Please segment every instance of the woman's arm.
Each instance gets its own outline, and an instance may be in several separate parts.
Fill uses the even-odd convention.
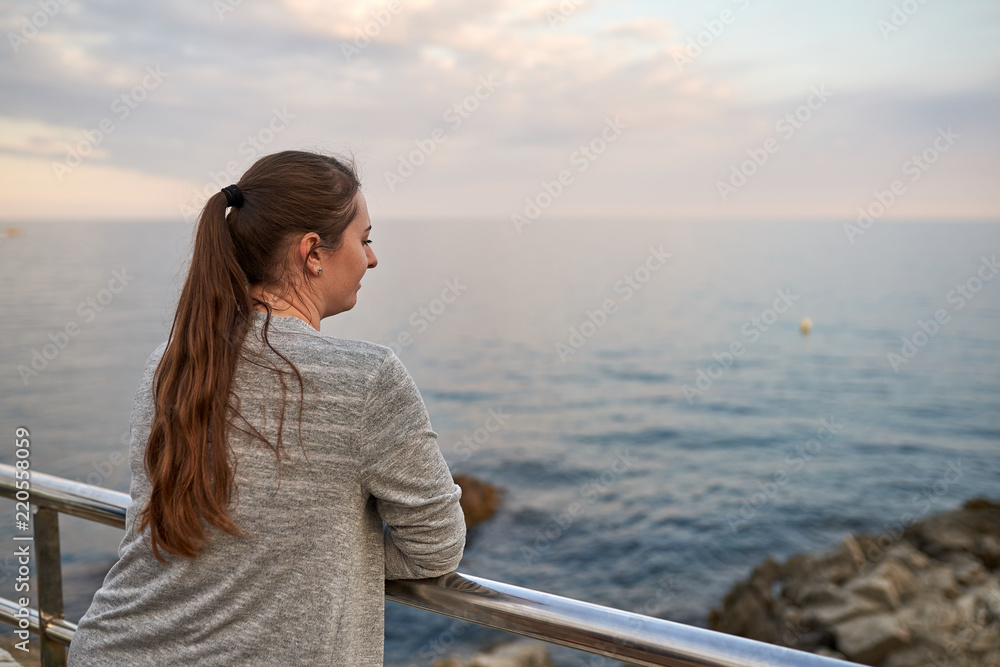
[[[408,579],[434,577],[453,571],[462,559],[466,533],[463,513],[459,504],[461,490],[455,483],[437,444],[437,434],[432,430],[425,404],[414,382],[400,360],[390,351],[377,373],[365,404],[359,435],[363,465],[361,478],[364,489],[376,498],[378,512],[385,523],[385,575],[387,579]]]

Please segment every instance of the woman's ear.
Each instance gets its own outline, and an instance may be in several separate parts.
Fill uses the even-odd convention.
[[[308,267],[309,259],[314,256],[315,261],[319,261],[319,254],[316,252],[315,247],[322,244],[322,240],[318,234],[314,232],[310,232],[303,235],[300,241],[298,249],[298,253],[301,264]]]

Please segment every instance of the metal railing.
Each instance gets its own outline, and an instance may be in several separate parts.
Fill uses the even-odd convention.
[[[466,621],[638,665],[677,667],[842,667],[853,664],[800,651],[606,607],[455,572],[435,579],[386,581],[386,599]],[[72,641],[77,625],[63,618],[61,569],[58,512],[124,529],[129,495],[33,471],[30,475],[30,504],[36,508],[33,536],[20,538],[34,543],[39,609],[20,606],[16,601],[0,598],[0,620],[40,636],[43,667],[65,666],[65,649]],[[18,500],[14,466],[0,464],[0,496]]]

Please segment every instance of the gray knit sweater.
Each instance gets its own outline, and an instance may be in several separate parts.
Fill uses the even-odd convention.
[[[152,378],[166,345],[162,343],[147,361],[135,398],[131,420],[131,504],[119,556],[82,620],[69,652],[69,665],[139,666],[190,665],[238,667],[256,665],[381,666],[383,657],[384,579],[428,578],[455,570],[464,552],[465,528],[457,488],[438,447],[420,392],[401,362],[387,346],[323,335],[298,318],[271,316],[269,341],[296,365],[306,382],[300,442],[297,438],[299,387],[294,375],[289,377],[279,481],[275,455],[268,447],[233,428],[230,440],[237,461],[232,518],[250,538],[237,538],[212,530],[210,546],[193,560],[170,557],[167,565],[158,564],[148,547],[148,532],[135,534],[136,511],[146,504],[150,489],[142,461],[153,415]],[[243,416],[275,443],[281,388],[275,373],[241,360],[233,382]],[[257,313],[245,349],[266,350],[258,338],[265,315]]]

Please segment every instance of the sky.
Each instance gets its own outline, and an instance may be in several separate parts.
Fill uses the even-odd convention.
[[[261,155],[287,149],[312,150],[355,158],[372,215],[401,220],[502,220],[516,227],[543,218],[861,220],[1000,220],[1000,4],[993,0],[773,0],[655,1],[413,0],[334,2],[323,0],[150,0],[139,3],[68,0],[3,1],[0,19],[0,220],[194,220],[208,195],[233,182]]]

